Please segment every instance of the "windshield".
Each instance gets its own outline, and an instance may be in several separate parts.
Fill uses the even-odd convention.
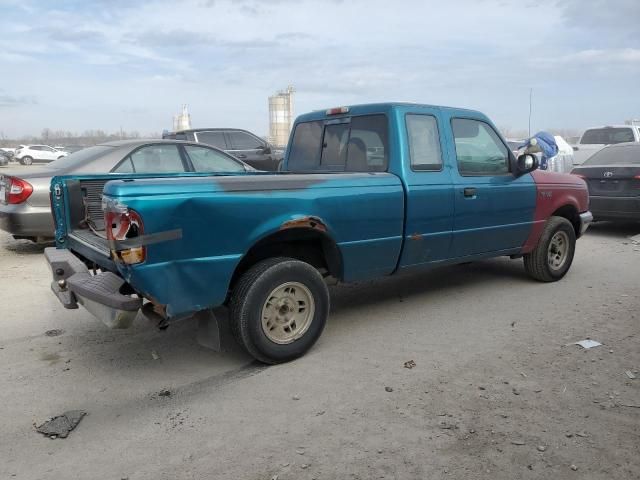
[[[77,166],[83,164],[88,163],[102,156],[113,149],[115,147],[107,146],[94,146],[76,152],[64,157],[63,157],[48,164],[47,168],[58,169],[64,169]]]
[[[597,129],[591,129],[584,132],[580,142],[582,144],[614,144],[635,141],[632,128],[599,128]]]
[[[625,165],[640,165],[640,145],[626,145],[624,146],[608,147],[601,150],[596,153],[582,164],[585,166]]]

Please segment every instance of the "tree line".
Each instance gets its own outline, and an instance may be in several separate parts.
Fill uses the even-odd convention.
[[[155,132],[142,135],[137,130],[129,131],[121,130],[114,132],[109,132],[100,129],[92,130],[86,130],[82,133],[44,128],[41,132],[39,136],[29,135],[18,138],[9,138],[2,132],[0,132],[0,146],[5,147],[14,147],[21,144],[44,144],[53,146],[58,145],[67,146],[71,145],[86,146],[90,146],[105,142],[118,140],[144,138],[160,138],[162,134]]]

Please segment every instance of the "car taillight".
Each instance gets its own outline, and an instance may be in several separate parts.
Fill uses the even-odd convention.
[[[33,188],[31,184],[19,178],[12,177],[8,177],[7,191],[6,198],[7,203],[12,204],[18,204],[22,203],[28,199],[33,192]]]
[[[146,257],[146,248],[143,246],[137,246],[122,249],[118,248],[118,242],[133,239],[143,235],[144,228],[142,220],[139,214],[133,210],[119,203],[111,202],[107,202],[105,209],[105,226],[107,237],[111,245],[111,255],[114,260],[127,264],[136,264],[144,262]]]

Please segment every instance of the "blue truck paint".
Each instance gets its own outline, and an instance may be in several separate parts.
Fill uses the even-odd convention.
[[[146,234],[181,228],[182,239],[148,246],[146,262],[136,265],[116,264],[117,270],[136,291],[155,302],[166,305],[168,316],[180,316],[225,302],[235,269],[250,249],[264,238],[278,233],[287,222],[311,216],[320,220],[326,228],[324,235],[336,244],[340,255],[340,279],[347,282],[374,278],[410,268],[462,261],[518,252],[530,233],[535,209],[536,191],[531,175],[494,177],[463,177],[458,172],[450,121],[452,117],[477,119],[494,126],[482,113],[466,110],[413,104],[375,104],[350,107],[348,114],[328,118],[325,112],[314,112],[298,117],[296,124],[315,120],[332,121],[344,117],[383,113],[388,119],[388,173],[242,173],[229,176],[190,174],[155,176],[128,175],[126,180],[111,180],[104,187],[104,197],[122,202],[142,216]],[[410,167],[405,119],[407,114],[430,115],[437,119],[444,167],[438,172],[414,171]],[[58,247],[79,251],[84,257],[108,268],[114,264],[68,237],[69,204],[65,204],[66,180],[103,177],[54,177],[51,187],[62,186],[62,198],[53,201]],[[478,191],[477,198],[465,199],[461,193],[471,183]]]

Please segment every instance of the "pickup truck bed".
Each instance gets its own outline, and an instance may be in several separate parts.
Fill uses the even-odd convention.
[[[321,334],[330,308],[325,282],[330,279],[347,282],[370,279],[411,269],[465,262],[503,255],[525,258],[525,269],[537,280],[554,281],[563,277],[571,266],[576,240],[590,223],[586,187],[581,178],[535,171],[535,158],[527,155],[516,160],[488,119],[478,112],[440,107],[400,104],[383,104],[340,108],[298,117],[285,158],[286,172],[272,173],[249,172],[231,175],[131,176],[114,180],[112,176],[66,177],[52,179],[52,197],[58,249],[67,249],[65,254],[49,254],[54,280],[52,288],[66,307],[84,306],[111,325],[124,325],[141,305],[162,320],[173,320],[220,305],[229,305],[232,327],[239,341],[255,358],[272,363],[294,359],[309,349]],[[91,280],[92,289],[78,287],[88,272],[78,271],[77,258],[97,274]]]

